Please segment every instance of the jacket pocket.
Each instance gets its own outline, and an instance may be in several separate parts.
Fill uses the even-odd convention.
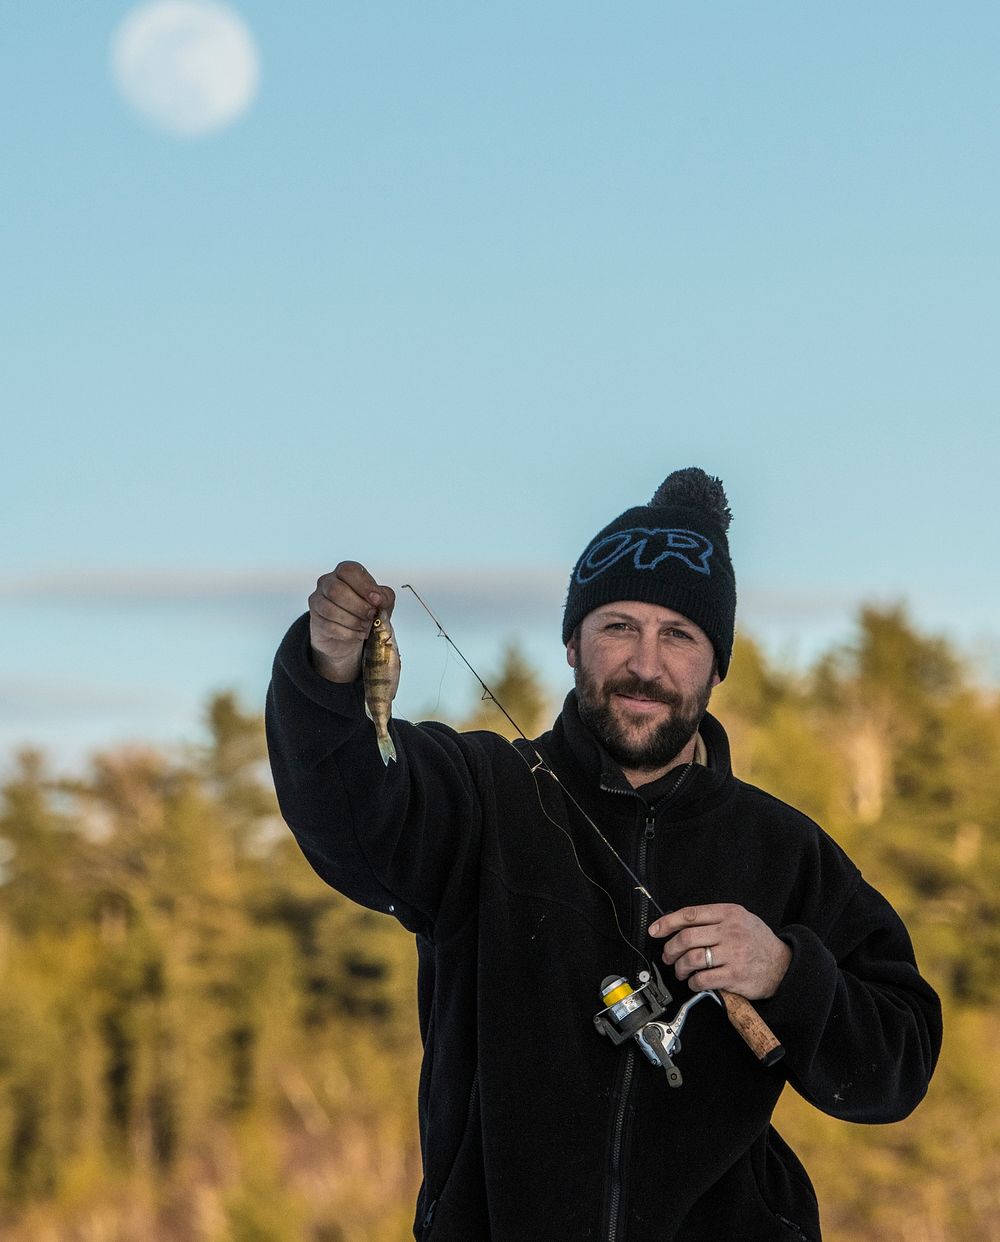
[[[489,1226],[487,1217],[479,1100],[479,1079],[477,1070],[471,1085],[464,1129],[452,1164],[438,1186],[428,1185],[426,1196],[427,1204],[420,1227],[420,1242],[470,1242],[489,1238]]]
[[[761,1242],[820,1242],[818,1213],[809,1183],[787,1178],[787,1171],[780,1163],[773,1169],[768,1137],[765,1133],[753,1145],[692,1207],[674,1237],[674,1242]]]
[[[820,1234],[818,1207],[815,1192],[804,1168],[792,1150],[773,1127],[769,1126],[764,1135],[751,1150],[751,1163],[760,1198],[789,1239],[797,1238],[804,1242],[819,1242]]]
[[[803,1242],[811,1242],[809,1236],[800,1229],[798,1225],[779,1214],[776,1217],[777,1221],[784,1226],[792,1238],[799,1239]]]

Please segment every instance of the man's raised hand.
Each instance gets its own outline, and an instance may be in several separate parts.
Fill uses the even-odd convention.
[[[380,607],[391,615],[395,602],[395,593],[390,587],[377,583],[364,566],[354,561],[342,561],[333,571],[319,577],[315,591],[309,596],[310,638],[314,668],[324,677],[331,681],[344,683],[354,681],[360,674],[363,645],[370,632],[372,621]]]

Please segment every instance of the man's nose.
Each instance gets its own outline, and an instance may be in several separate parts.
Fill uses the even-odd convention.
[[[639,634],[631,650],[628,662],[628,669],[631,674],[646,681],[656,680],[662,674],[658,638],[657,634]]]

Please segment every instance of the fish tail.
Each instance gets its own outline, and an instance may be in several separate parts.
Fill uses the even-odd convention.
[[[390,761],[396,761],[397,757],[394,744],[390,735],[387,732],[383,735],[378,737],[378,745],[381,756],[386,767],[387,767]]]

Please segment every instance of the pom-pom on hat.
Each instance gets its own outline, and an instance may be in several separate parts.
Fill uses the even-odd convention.
[[[636,600],[668,607],[696,623],[711,640],[717,656],[719,677],[724,679],[729,667],[734,635],[736,592],[727,536],[732,516],[721,480],[694,466],[671,473],[657,489],[648,505],[628,509],[598,533],[579,558],[570,580],[563,622],[563,643],[568,642],[578,624],[594,608],[617,601]]]

